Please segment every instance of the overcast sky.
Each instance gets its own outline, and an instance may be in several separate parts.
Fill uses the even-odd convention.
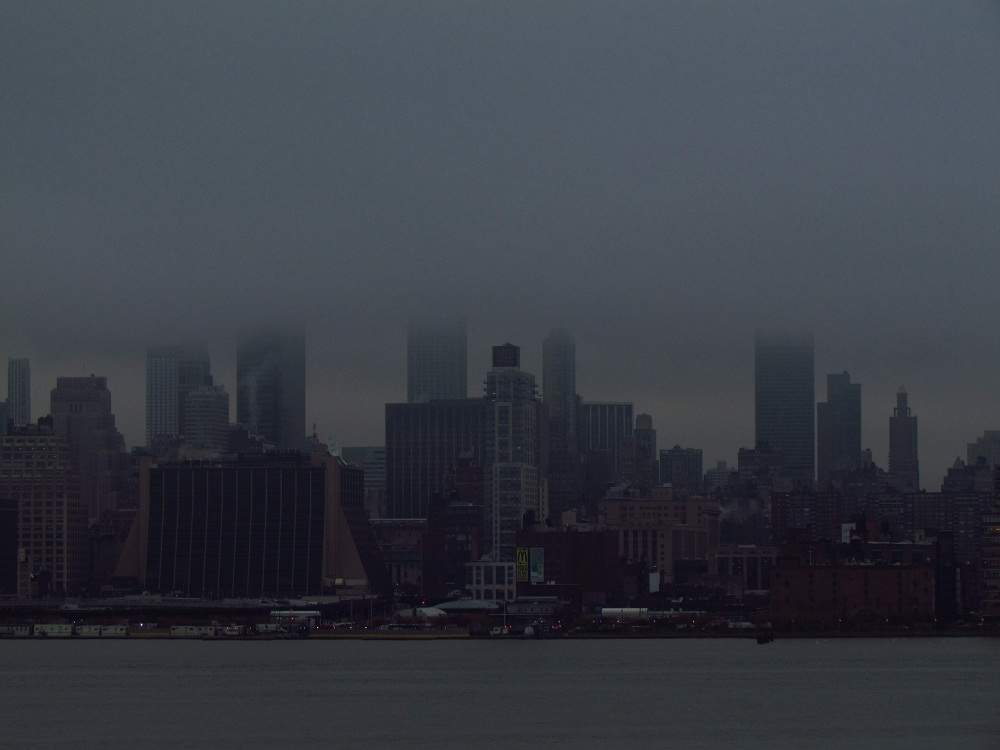
[[[32,357],[35,417],[46,412],[57,374],[108,374],[119,421],[130,444],[143,439],[144,347],[198,336],[209,343],[219,380],[234,391],[234,331],[247,320],[303,318],[309,333],[308,420],[338,445],[383,442],[383,403],[405,397],[405,321],[410,311],[431,306],[458,309],[470,320],[470,392],[478,394],[490,344],[510,340],[523,346],[525,365],[540,374],[540,341],[552,326],[569,326],[578,336],[578,387],[585,398],[629,400],[654,416],[660,444],[704,447],[706,466],[753,442],[752,330],[759,325],[809,325],[817,337],[817,398],[824,397],[824,373],[846,369],[863,384],[864,443],[884,462],[894,391],[905,383],[919,418],[923,484],[936,489],[945,467],[983,429],[1000,429],[997,297],[1000,257],[1000,5],[994,0],[698,2],[312,2],[0,2],[0,354]]]

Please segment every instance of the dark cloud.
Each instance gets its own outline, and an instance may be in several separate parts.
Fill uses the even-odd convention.
[[[476,387],[491,343],[509,338],[524,345],[526,363],[539,371],[540,341],[549,326],[566,325],[578,333],[579,387],[586,397],[632,400],[655,416],[661,443],[703,445],[708,462],[752,441],[752,329],[787,321],[816,329],[818,374],[847,369],[864,384],[865,442],[884,460],[893,392],[904,382],[919,416],[926,481],[931,485],[976,432],[1000,426],[993,385],[1000,362],[992,315],[1000,253],[1000,85],[1000,15],[994,2],[686,3],[274,3],[245,0],[213,3],[8,3],[0,12],[0,239],[5,283],[0,302],[6,347],[33,356],[36,406],[61,372],[109,373],[118,411],[130,441],[142,438],[142,350],[150,343],[198,336],[211,342],[219,376],[233,384],[233,334],[243,322],[264,317],[305,319],[310,333],[309,420],[340,443],[379,441],[384,401],[403,397],[404,321],[410,311],[431,306],[460,308],[470,320],[472,381]]]

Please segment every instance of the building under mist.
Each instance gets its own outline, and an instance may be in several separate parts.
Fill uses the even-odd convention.
[[[577,411],[575,342],[571,333],[564,329],[556,329],[544,340],[542,350],[543,382],[543,401],[547,423],[546,441],[548,488],[550,512],[556,514],[575,505],[580,496],[580,465],[577,436]]]
[[[755,340],[755,440],[757,445],[766,444],[781,454],[783,461],[781,475],[796,482],[811,483],[815,480],[815,412],[814,353],[812,333],[772,332],[758,331]]]
[[[467,336],[465,319],[459,317],[425,316],[411,320],[407,334],[407,401],[412,403],[446,399],[451,400],[468,398],[467,375]]]
[[[277,332],[258,332],[240,337],[237,353],[237,422],[270,445],[282,449],[300,449],[304,447],[306,438],[305,340],[303,335]]]
[[[827,400],[817,404],[817,478],[820,485],[824,485],[835,479],[860,468],[861,457],[861,384],[850,382],[850,376],[847,372],[827,375]]]

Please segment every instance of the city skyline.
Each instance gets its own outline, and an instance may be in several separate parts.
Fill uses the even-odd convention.
[[[735,468],[738,449],[754,447],[753,341],[758,329],[751,329],[743,372],[730,373],[732,384],[745,381],[732,414],[741,418],[729,419],[720,415],[717,421],[696,423],[687,418],[680,423],[669,420],[670,409],[675,405],[682,411],[690,405],[685,393],[663,394],[642,385],[629,392],[646,394],[646,399],[632,398],[623,390],[615,391],[605,382],[603,391],[594,391],[586,384],[595,382],[583,371],[576,391],[586,401],[607,402],[628,401],[634,404],[634,413],[649,412],[660,430],[661,446],[678,444],[703,449],[706,467],[722,459]],[[395,390],[385,402],[375,402],[375,412],[363,414],[351,429],[338,422],[337,411],[313,409],[316,393],[331,383],[322,370],[309,369],[313,346],[322,344],[306,334],[306,435],[311,434],[315,423],[319,437],[336,446],[381,445],[384,440],[384,404],[406,401],[406,321],[398,321],[400,367]],[[968,426],[964,431],[953,415],[942,411],[933,393],[907,386],[907,390],[916,395],[922,427],[920,438],[921,486],[934,490],[957,458],[965,459],[965,445],[1000,422],[1000,412],[995,422],[983,422],[982,409],[969,416]],[[140,363],[138,372],[131,365],[118,370],[118,380],[90,367],[76,373],[54,370],[48,361],[26,356],[32,370],[32,402],[45,404],[58,376],[82,377],[93,373],[106,378],[115,400],[117,425],[131,448],[145,445],[146,362],[151,344],[133,356]],[[865,408],[862,415],[862,450],[870,449],[877,464],[889,468],[889,420],[895,407],[900,382],[921,382],[903,377],[875,383],[855,374],[858,368],[849,368],[854,382],[865,387]],[[236,352],[238,337],[234,334],[228,347],[200,345],[201,355],[211,360],[215,383],[232,393],[236,392]],[[477,328],[469,332],[468,382],[470,398],[480,398],[493,344],[480,338]],[[832,355],[824,355],[823,341],[815,342],[814,407],[825,399],[826,378],[844,370],[831,361]],[[544,328],[534,333],[535,342],[520,346],[524,369],[542,380]],[[595,352],[578,351],[593,367]],[[230,422],[237,424],[235,397],[231,405]],[[588,341],[575,330],[568,329],[578,343]],[[510,339],[524,343],[524,338],[499,336],[496,340]],[[935,415],[940,432],[926,415]],[[592,397],[590,393],[607,394],[608,398]],[[43,416],[43,410],[34,409],[34,417]],[[735,435],[735,442],[721,436]],[[481,368],[476,365],[479,359],[485,360]]]

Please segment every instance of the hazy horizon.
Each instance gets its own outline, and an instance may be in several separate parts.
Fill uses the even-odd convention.
[[[847,370],[863,388],[863,443],[884,466],[895,390],[905,384],[920,425],[921,483],[935,490],[947,466],[985,429],[1000,429],[1000,344],[989,323],[1000,261],[1000,85],[1000,8],[995,2],[663,3],[550,2],[531,7],[461,2],[282,5],[252,1],[181,6],[36,2],[0,10],[0,77],[7,137],[0,141],[0,244],[4,256],[0,357],[30,356],[34,418],[45,413],[56,375],[106,374],[120,426],[131,446],[143,442],[145,348],[197,338],[208,343],[217,380],[230,391],[235,418],[235,333],[243,323],[303,319],[308,332],[307,423],[339,445],[383,443],[384,403],[405,398],[405,328],[410,313],[430,307],[454,310],[468,317],[470,395],[479,395],[491,345],[509,340],[523,347],[523,366],[541,379],[541,341],[552,327],[568,327],[577,337],[578,391],[589,400],[628,400],[653,416],[660,446],[702,447],[707,468],[753,442],[753,330],[764,325],[811,327],[816,337],[816,400],[825,400],[825,374]]]

